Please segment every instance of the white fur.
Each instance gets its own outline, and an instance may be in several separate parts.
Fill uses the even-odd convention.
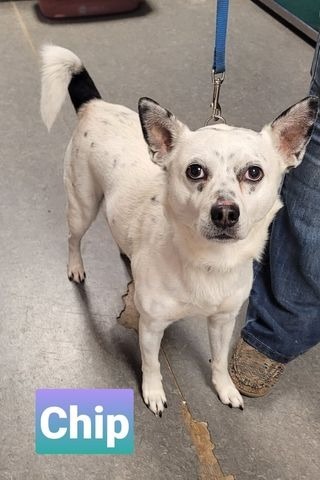
[[[81,60],[71,51],[61,47],[49,45],[44,45],[41,50],[42,64],[42,79],[41,102],[40,108],[42,119],[49,131],[55,119],[62,106],[68,90],[68,86],[73,73],[80,72],[82,65]]]
[[[207,317],[212,356],[212,381],[222,402],[237,407],[243,406],[243,400],[230,378],[227,366],[229,345],[236,317],[252,286],[252,260],[261,256],[267,237],[268,228],[281,203],[277,194],[287,165],[275,145],[272,129],[268,126],[259,133],[248,130],[223,126],[208,127],[193,132],[175,119],[166,117],[159,129],[152,129],[152,111],[148,119],[148,127],[160,150],[154,157],[166,170],[151,162],[137,114],[122,106],[109,104],[101,100],[92,100],[80,109],[78,116],[79,121],[66,152],[64,178],[68,201],[69,247],[68,275],[77,282],[84,281],[84,269],[80,249],[81,239],[95,217],[103,197],[105,213],[113,235],[121,250],[130,258],[135,285],[135,304],[140,314],[139,331],[143,376],[143,397],[154,413],[162,412],[166,399],[162,384],[158,354],[164,330],[171,323],[187,315],[201,315]],[[58,47],[46,47],[43,52],[42,107],[44,122],[50,128],[64,99],[71,73],[79,70],[81,62],[74,54]],[[241,210],[235,241],[223,242],[207,238],[213,228],[209,211],[219,195],[232,197]],[[202,191],[185,177],[186,168],[192,159],[198,159],[207,166],[210,175]],[[261,165],[266,175],[253,192],[252,186],[239,178],[239,171],[248,163]],[[168,152],[168,145],[161,143],[161,133],[166,124],[175,128],[174,147]],[[157,116],[162,114],[157,106]]]

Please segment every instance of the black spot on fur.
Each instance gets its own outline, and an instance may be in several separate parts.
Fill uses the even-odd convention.
[[[94,142],[92,142],[90,146],[92,149],[95,145]]]
[[[113,167],[116,167],[117,163],[117,158],[114,158],[113,161]]]
[[[151,202],[154,204],[159,203],[159,201],[157,197],[158,196],[154,196],[150,198]]]
[[[244,180],[244,177],[245,173],[250,165],[250,163],[247,164],[239,170],[238,171],[237,167],[234,167],[234,172],[236,175],[238,182],[240,182]]]
[[[88,133],[89,132],[85,132],[84,135],[84,137],[87,137]]]
[[[165,166],[163,166],[162,169],[164,172],[167,172],[167,167]]]
[[[82,105],[88,102],[93,99],[101,99],[101,96],[84,66],[81,71],[73,75],[68,88],[71,100],[73,104],[76,111],[78,111]]]
[[[201,183],[197,186],[197,190],[200,192],[202,192],[204,187],[204,185],[205,184]]]

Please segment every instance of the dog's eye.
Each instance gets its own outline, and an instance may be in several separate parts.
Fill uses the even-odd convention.
[[[245,179],[255,182],[259,181],[263,178],[264,174],[262,170],[259,166],[250,166],[245,173]]]
[[[187,177],[192,180],[202,180],[207,179],[207,173],[203,167],[201,165],[197,164],[192,164],[187,167],[186,174]]]

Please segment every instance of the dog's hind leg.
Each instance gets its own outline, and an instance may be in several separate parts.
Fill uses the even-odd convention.
[[[81,176],[79,170],[80,165],[74,166],[70,163],[66,170],[64,183],[67,195],[67,219],[69,230],[68,245],[69,249],[67,273],[69,280],[78,283],[82,283],[86,277],[81,254],[81,239],[92,223],[96,218],[103,195],[91,174],[87,165],[81,165]]]
[[[82,283],[86,277],[81,254],[81,239],[94,220],[98,212],[99,206],[99,200],[95,198],[88,198],[85,205],[74,193],[68,193],[67,220],[69,229],[68,244],[68,269],[67,271],[69,280],[78,283]]]

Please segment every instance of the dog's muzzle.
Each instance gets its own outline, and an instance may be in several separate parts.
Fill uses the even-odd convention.
[[[208,224],[203,232],[206,238],[212,240],[224,241],[237,240],[238,238],[238,222],[240,215],[240,210],[237,204],[230,200],[222,199],[218,199],[216,203],[212,207],[210,211],[211,222],[211,228]]]
[[[226,201],[220,202],[219,201],[213,205],[210,212],[212,221],[215,226],[222,230],[227,229],[236,225],[239,219],[240,215],[240,211],[238,205],[233,202]]]

